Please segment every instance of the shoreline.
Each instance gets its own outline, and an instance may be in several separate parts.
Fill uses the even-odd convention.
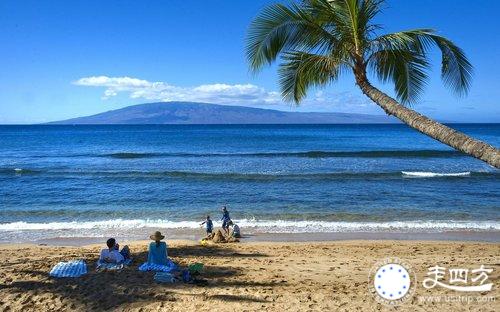
[[[329,242],[331,243],[341,241],[416,241],[439,242],[477,242],[492,243],[496,244],[500,243],[500,231],[450,231],[433,233],[425,232],[335,232],[303,233],[261,233],[245,234],[244,232],[240,243],[248,243],[271,242],[281,243],[286,242]],[[97,237],[64,237],[50,238],[18,243],[18,245],[26,245],[69,246],[87,246],[97,244],[101,244],[108,238],[107,236]],[[204,237],[201,231],[194,233],[191,231],[175,231],[159,229],[166,234],[166,241],[182,241],[196,243]],[[114,237],[120,241],[129,242],[133,242],[142,241],[147,239],[147,234],[143,238],[135,236],[111,235],[108,237]],[[16,245],[16,242],[0,242],[0,246]]]

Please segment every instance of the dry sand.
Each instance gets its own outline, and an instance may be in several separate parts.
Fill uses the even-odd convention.
[[[153,273],[144,273],[137,271],[137,266],[145,260],[147,242],[136,242],[129,244],[136,260],[131,267],[121,272],[106,272],[96,273],[94,269],[100,246],[72,247],[58,247],[23,245],[13,246],[6,245],[0,246],[0,311],[187,311],[309,311],[500,311],[499,297],[500,244],[488,243],[434,242],[410,241],[344,241],[311,243],[269,242],[224,244],[206,247],[187,241],[169,241],[169,256],[182,265],[197,262],[205,263],[204,277],[208,280],[208,286],[197,286],[186,284],[158,284],[153,281]],[[375,301],[374,296],[369,290],[368,275],[376,262],[395,255],[410,265],[417,275],[416,292],[408,302],[396,308],[386,306]],[[495,284],[493,290],[487,293],[464,293],[436,288],[428,290],[421,285],[428,268],[437,264],[449,268],[478,268],[481,264],[494,269],[489,279]],[[54,279],[47,276],[51,268],[57,261],[84,258],[89,265],[89,274],[79,278]],[[484,298],[496,297],[496,301],[484,303],[445,302],[437,303],[420,302],[421,296],[441,296],[442,300],[455,298],[459,295]]]

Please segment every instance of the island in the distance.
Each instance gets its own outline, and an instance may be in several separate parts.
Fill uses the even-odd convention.
[[[159,102],[134,105],[89,116],[75,118],[66,120],[52,122],[48,124],[156,124],[358,124],[381,123],[397,123],[397,120],[388,116],[350,113],[308,112],[290,112],[275,110],[249,107],[187,102]]]

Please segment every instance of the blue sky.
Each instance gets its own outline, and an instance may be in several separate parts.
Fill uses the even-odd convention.
[[[302,111],[331,111],[382,114],[381,110],[363,97],[356,87],[352,75],[347,75],[337,83],[322,90],[312,90],[307,100],[298,108],[280,101],[275,65],[256,75],[249,73],[244,54],[244,38],[249,23],[262,7],[275,1],[254,0],[250,1],[213,0],[123,1],[37,1],[1,0],[0,5],[0,123],[36,123],[93,114],[134,104],[164,100],[188,100]],[[500,23],[496,15],[500,10],[500,1],[482,0],[476,6],[464,1],[444,0],[397,1],[389,0],[384,4],[387,8],[379,18],[386,32],[422,27],[433,27],[464,49],[475,68],[472,89],[466,98],[456,98],[441,84],[439,72],[439,60],[436,55],[430,82],[421,101],[412,106],[417,110],[439,120],[478,122],[500,122],[499,98],[500,66],[500,37],[497,33]],[[392,85],[377,85],[384,90],[392,94]]]

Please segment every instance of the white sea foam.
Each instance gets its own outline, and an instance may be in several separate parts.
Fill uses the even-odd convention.
[[[403,176],[420,177],[453,177],[468,176],[472,173],[471,172],[467,172],[449,173],[445,173],[425,172],[416,172],[402,171]]]
[[[36,223],[29,223],[24,221],[0,224],[0,231],[13,231],[36,230],[55,230],[88,229],[124,229],[147,228],[194,228],[199,227],[199,223],[194,221],[185,221],[173,222],[165,220],[146,220],[138,219],[134,220],[112,219],[114,220],[78,222],[77,221],[69,222],[58,222]]]
[[[392,231],[415,232],[434,232],[454,230],[500,230],[500,222],[490,221],[439,221],[427,220],[378,222],[306,221],[262,220],[253,220],[243,219],[234,221],[244,228],[252,228],[255,232],[276,233],[304,233],[327,232],[383,232]],[[58,222],[38,223],[18,222],[6,223],[0,224],[0,232],[37,231],[49,231],[82,230],[86,231],[91,230],[97,233],[103,231],[109,230],[122,231],[129,229],[155,228],[166,229],[191,229],[200,228],[199,222],[191,221],[147,220],[138,219],[132,220],[115,219],[104,221],[72,222]],[[220,226],[220,222],[214,222],[216,226]]]

